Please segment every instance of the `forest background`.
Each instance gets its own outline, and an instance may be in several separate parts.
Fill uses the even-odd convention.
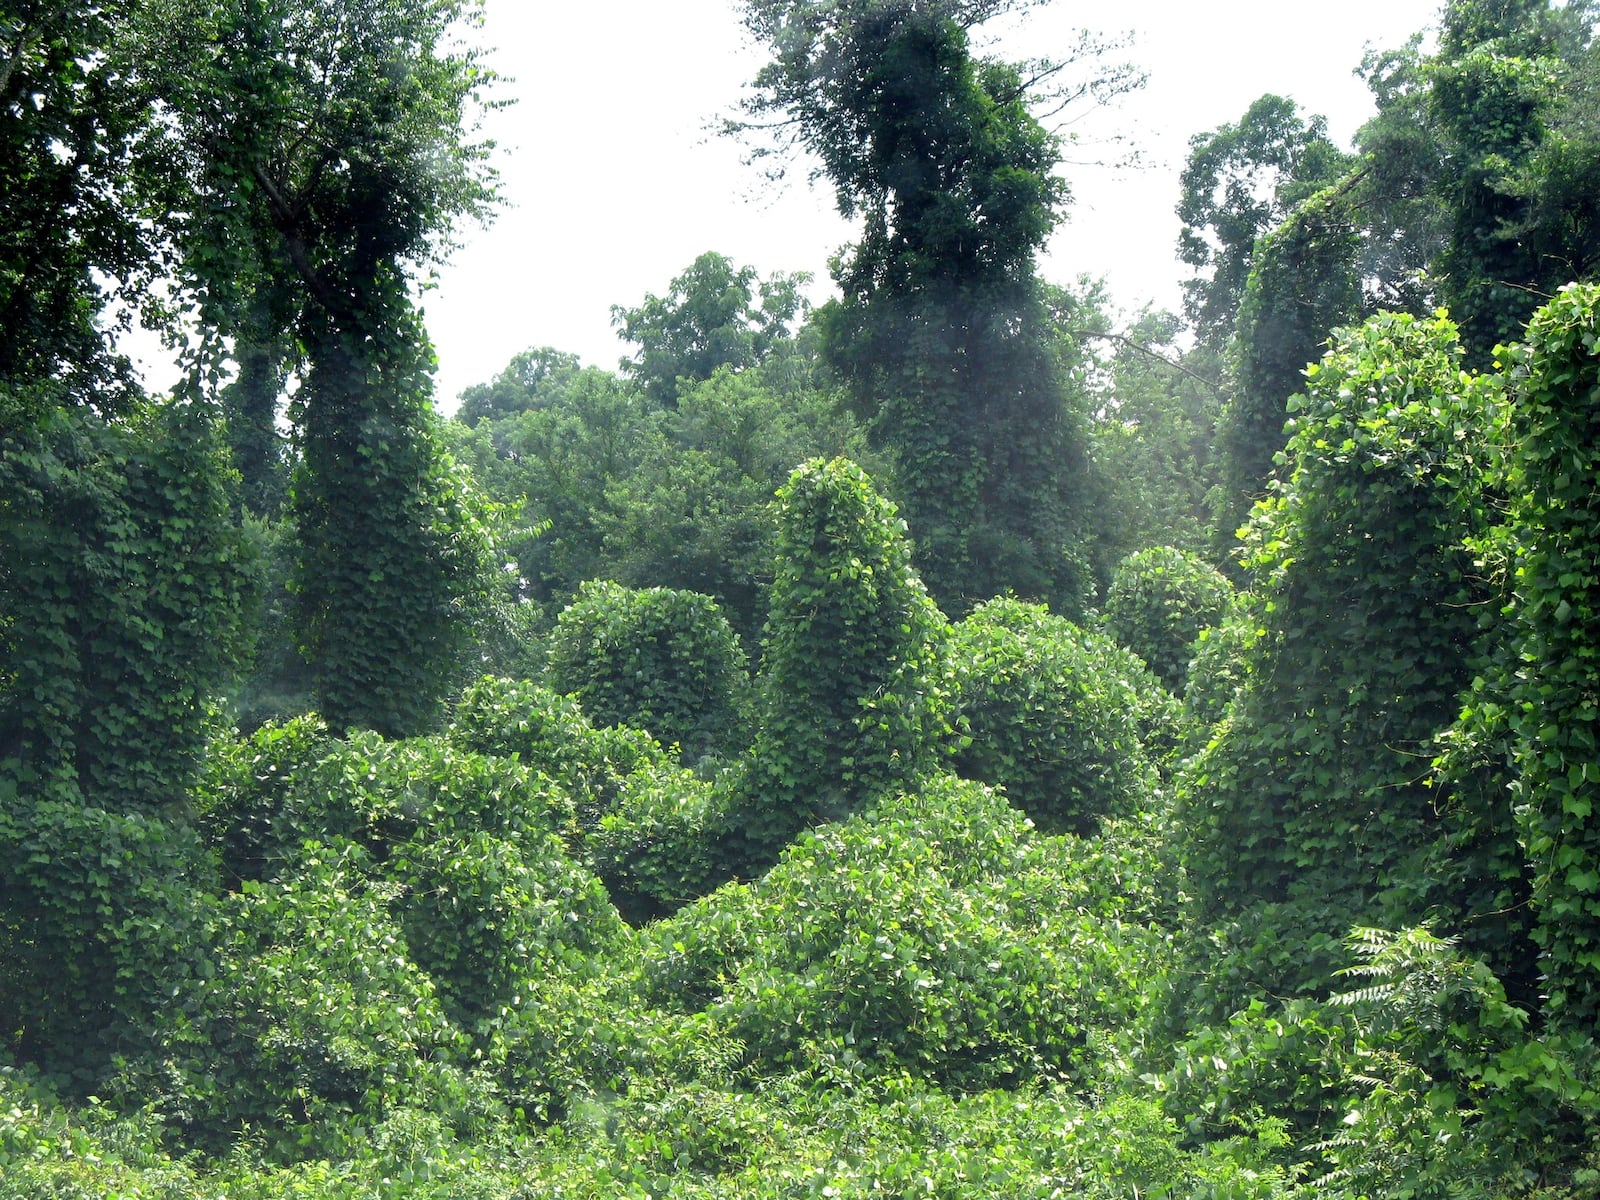
[[[1183,310],[1119,317],[1096,281],[1047,282],[1039,264],[1073,197],[1060,116],[1140,86],[1120,47],[1086,32],[1052,60],[1008,57],[984,30],[1030,6],[998,0],[748,0],[738,14],[761,59],[725,130],[759,168],[811,168],[851,231],[815,307],[805,278],[706,251],[609,315],[628,351],[614,371],[535,345],[438,415],[421,285],[498,199],[493,154],[476,122],[496,88],[460,0],[201,0],[105,7],[16,1],[3,9],[0,456],[0,1195],[1464,1195],[1592,1196],[1600,1186],[1595,1021],[1600,1008],[1600,648],[1600,419],[1600,63],[1590,5],[1451,0],[1430,33],[1360,63],[1377,112],[1345,146],[1320,118],[1271,93],[1190,141],[1177,195]],[[179,382],[149,393],[113,336],[131,314],[169,334]]]

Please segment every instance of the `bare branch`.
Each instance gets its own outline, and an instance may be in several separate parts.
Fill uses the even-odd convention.
[[[1110,341],[1144,355],[1201,384],[1219,398],[1223,396],[1222,390],[1214,381],[1200,375],[1186,367],[1180,362],[1165,355],[1148,346],[1122,334],[1085,329],[1067,329],[1067,334],[1082,339],[1092,338]]]

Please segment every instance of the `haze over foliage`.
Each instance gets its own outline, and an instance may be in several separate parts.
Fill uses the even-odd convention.
[[[863,233],[834,260],[835,298],[811,310],[800,278],[707,253],[611,314],[633,351],[610,372],[537,340],[438,416],[417,290],[427,268],[495,205],[494,162],[471,117],[495,100],[470,0],[227,0],[113,5],[0,2],[0,1196],[285,1197],[1494,1197],[1571,1200],[1600,1195],[1600,509],[1600,49],[1588,0],[1447,0],[1433,40],[1373,53],[1361,67],[1379,111],[1348,148],[1282,96],[1194,137],[1179,196],[1186,311],[1113,316],[1096,282],[1047,283],[1034,264],[1072,198],[1054,113],[1137,85],[1115,50],[1086,37],[1069,63],[997,61],[981,28],[1029,0],[746,0],[747,30],[770,54],[733,129],[760,158],[805,152]],[[132,310],[167,330],[185,379],[170,395],[146,394],[118,350],[115,323]]]

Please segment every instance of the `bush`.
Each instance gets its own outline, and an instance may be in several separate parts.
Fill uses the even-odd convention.
[[[664,767],[639,771],[629,778],[626,792],[617,807],[603,817],[586,841],[590,865],[605,883],[616,907],[635,926],[672,912],[733,876],[739,864],[731,859],[726,842],[732,794],[728,781],[707,782],[680,768]]]
[[[268,722],[246,737],[220,736],[213,739],[193,797],[199,831],[218,855],[229,884],[268,877],[287,853],[295,849],[300,839],[326,837],[330,831],[309,829],[296,810],[304,804],[295,791],[297,778],[301,779],[335,750],[336,744],[319,715],[309,714],[280,723]]]
[[[584,582],[575,600],[561,613],[551,637],[546,680],[556,690],[576,697],[590,721],[603,725],[625,725],[648,731],[664,745],[678,745],[685,762],[735,756],[748,744],[746,657],[732,628],[709,596],[664,588],[632,589],[606,581]]]
[[[373,733],[357,732],[342,740],[330,738],[321,720],[312,714],[280,726],[269,723],[245,739],[217,744],[197,797],[201,827],[221,855],[227,873],[236,881],[266,879],[297,858],[301,843],[342,838],[358,841],[378,853],[425,832],[431,836],[468,835],[485,830],[512,841],[553,831],[573,840],[576,836],[575,804],[565,788],[522,762],[465,751],[440,736],[393,742]]]
[[[1148,801],[1155,778],[1152,761],[1141,740],[1140,716],[1152,710],[1149,693],[1160,690],[1141,663],[1044,608],[1012,599],[996,599],[979,607],[953,629],[951,646],[959,740],[953,764],[964,775],[997,786],[1045,832],[1091,833],[1099,817],[1135,812]]]
[[[403,887],[394,906],[412,958],[431,977],[448,1014],[463,1028],[473,1030],[537,981],[603,951],[617,950],[624,931],[603,887],[568,858],[563,845],[553,834],[528,838],[519,846],[482,831],[413,841],[398,847],[383,868],[383,875]]]
[[[1116,641],[1141,657],[1172,693],[1182,694],[1200,633],[1220,623],[1230,606],[1233,588],[1226,578],[1195,555],[1168,547],[1157,547],[1132,554],[1115,568],[1103,615],[1107,630]]]
[[[211,1045],[186,1068],[197,1134],[214,1140],[237,1131],[244,1122],[273,1132],[280,1150],[314,1154],[331,1150],[342,1121],[354,1115],[373,1119],[392,1109],[414,1105],[447,1112],[459,1109],[466,1095],[465,1082],[447,1063],[464,1055],[465,1043],[445,1015],[432,980],[410,959],[404,935],[390,910],[399,889],[372,881],[370,859],[359,848],[307,844],[293,873],[271,883],[247,882],[222,910],[219,971],[209,990],[205,1019]]]
[[[875,798],[907,786],[934,766],[947,705],[941,686],[939,654],[948,627],[911,566],[904,524],[860,468],[846,460],[812,460],[796,470],[779,494],[778,562],[765,658],[764,710],[741,820],[752,842],[756,863],[769,862],[793,835],[810,824],[844,817]]]
[[[461,701],[450,735],[458,744],[514,756],[549,772],[578,799],[583,857],[611,891],[627,919],[637,924],[668,912],[733,875],[744,860],[742,839],[730,836],[738,774],[732,771],[713,785],[682,768],[647,734],[624,726],[593,729],[575,701],[535,684],[486,678],[471,687]]]
[[[793,843],[768,875],[749,887],[726,888],[657,927],[646,969],[649,993],[658,1003],[687,1007],[710,997],[707,1013],[746,1046],[753,1070],[766,1075],[801,1070],[840,1079],[906,1071],[958,1090],[1008,1086],[1029,1078],[1081,1077],[1087,1070],[1089,1030],[1111,1028],[1132,1015],[1137,977],[1148,961],[1149,934],[1091,901],[1089,886],[1053,843],[1034,843],[1022,816],[980,785],[943,777],[918,795],[884,801],[878,811],[809,832]]]
[[[646,733],[625,727],[594,729],[577,702],[534,683],[486,677],[468,687],[457,706],[447,735],[452,745],[476,753],[516,759],[555,780],[577,802],[580,825],[589,830],[621,800],[627,777],[636,771],[668,764],[672,758]]]

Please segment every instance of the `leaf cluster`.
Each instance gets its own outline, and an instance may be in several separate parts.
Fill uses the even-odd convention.
[[[676,746],[686,762],[737,756],[748,745],[749,682],[745,655],[734,632],[709,596],[663,588],[629,589],[603,580],[583,583],[575,600],[561,613],[551,636],[545,679],[552,688],[576,698],[591,721],[604,725],[627,725],[647,731],[664,745]]]

